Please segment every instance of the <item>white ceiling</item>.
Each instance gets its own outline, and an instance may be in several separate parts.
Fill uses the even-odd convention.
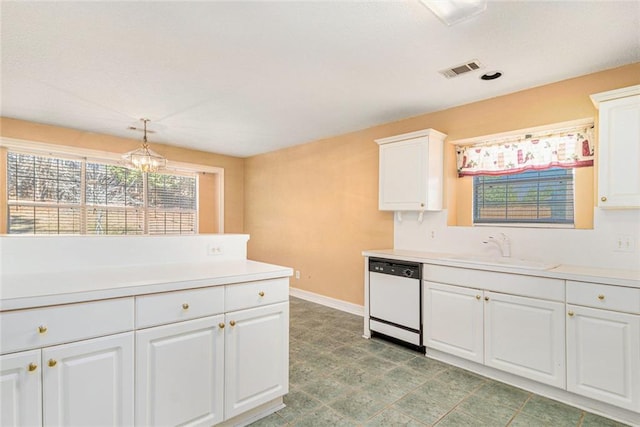
[[[640,1],[490,1],[486,13],[448,28],[417,0],[402,1],[238,2],[108,2],[1,2],[1,116],[138,139],[142,136],[127,128],[143,117],[150,118],[151,141],[236,156],[245,157],[553,82],[640,61]],[[478,59],[486,68],[448,80],[437,72],[472,59]],[[482,72],[501,70],[505,76],[489,82],[478,79]]]

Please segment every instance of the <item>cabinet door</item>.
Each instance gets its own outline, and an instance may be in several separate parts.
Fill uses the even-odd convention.
[[[598,168],[599,206],[604,208],[611,207],[640,207],[640,171],[638,164],[640,157],[640,95],[636,95],[600,103],[599,126],[600,130]]]
[[[41,383],[40,349],[18,353],[0,356],[0,425],[8,427],[13,426],[34,426],[42,424]]]
[[[210,426],[220,422],[223,418],[224,354],[224,315],[219,315],[136,331],[136,425],[143,426],[163,425]]]
[[[483,363],[483,312],[482,291],[474,289],[429,282],[425,282],[424,326],[425,332],[425,346],[442,351],[480,363]]]
[[[485,364],[489,366],[544,383],[563,388],[565,384],[565,350],[564,307],[563,303],[489,292],[485,292]]]
[[[283,395],[288,392],[288,354],[289,302],[233,312],[226,315],[225,342],[225,420],[237,415]]]
[[[640,411],[640,316],[603,310],[568,305],[567,330],[567,389],[572,392],[602,401],[634,411]]]
[[[426,166],[428,151],[428,137],[421,137],[405,141],[386,144],[380,146],[379,191],[379,210],[425,210],[427,192],[426,187],[427,183]]]
[[[125,333],[42,349],[43,378],[44,426],[120,426],[133,424],[134,404],[134,384],[133,369],[134,339],[133,332]]]

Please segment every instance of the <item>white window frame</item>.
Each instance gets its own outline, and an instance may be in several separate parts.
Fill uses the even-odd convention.
[[[8,151],[38,156],[59,157],[71,160],[81,160],[85,162],[92,162],[112,164],[120,166],[128,166],[122,158],[123,154],[97,150],[25,140],[4,137],[0,137],[0,146]],[[219,210],[217,228],[219,233],[224,233],[224,168],[204,165],[173,161],[169,160],[165,171],[173,173],[217,174],[219,186],[217,190],[218,197],[217,204]],[[197,231],[200,213],[200,206],[199,197],[197,197],[196,208],[197,215],[196,222],[196,234]],[[3,178],[4,192],[8,197],[7,180]],[[198,180],[196,180],[196,194],[200,194]],[[83,197],[85,190],[83,186],[82,191]],[[84,173],[82,176],[84,181]]]

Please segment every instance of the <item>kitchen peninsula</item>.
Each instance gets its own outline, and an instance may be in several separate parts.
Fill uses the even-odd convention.
[[[3,385],[2,424],[55,425],[84,425],[95,424],[134,425],[182,424],[197,425],[236,425],[258,419],[283,407],[282,397],[288,392],[289,277],[292,269],[245,259],[248,235],[198,235],[194,236],[114,236],[104,237],[16,236],[0,238],[0,362]]]

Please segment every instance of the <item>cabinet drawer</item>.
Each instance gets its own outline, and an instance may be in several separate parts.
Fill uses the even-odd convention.
[[[268,280],[229,285],[225,286],[225,308],[227,312],[245,308],[256,307],[279,302],[288,301],[289,295],[289,283],[287,278],[281,278],[279,279]]]
[[[634,288],[614,286],[601,284],[584,282],[567,281],[567,303],[630,313],[640,314],[640,289]]]
[[[116,299],[22,310],[10,311],[0,313],[0,324],[2,328],[0,339],[2,353],[8,353],[28,349],[44,347],[52,345],[133,330],[134,324],[134,298],[121,298]]]
[[[171,323],[184,320],[188,320],[222,313],[224,309],[224,286],[206,288],[147,295],[136,297],[136,328],[143,328],[161,324]]]

